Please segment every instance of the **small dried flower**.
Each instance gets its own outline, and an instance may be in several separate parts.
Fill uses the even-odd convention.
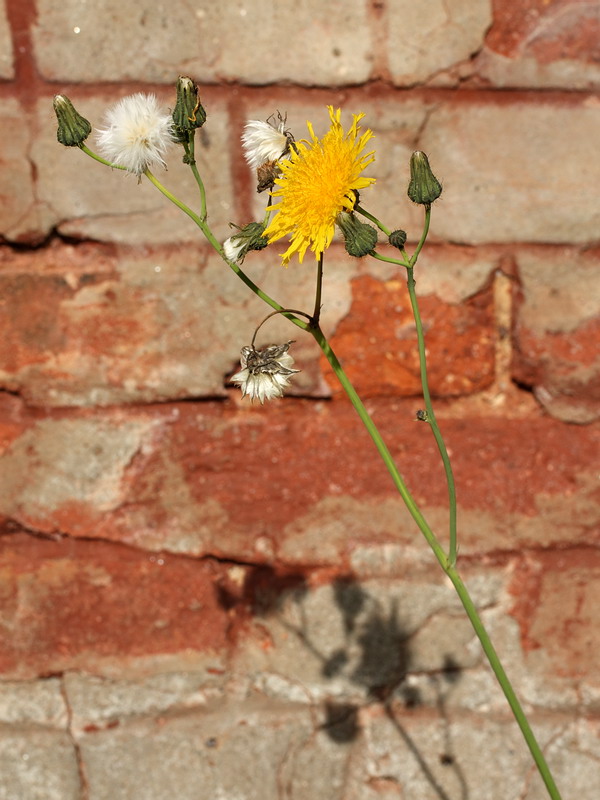
[[[266,162],[279,160],[288,150],[290,143],[294,139],[285,128],[285,118],[278,115],[278,122],[269,121],[265,122],[257,120],[251,120],[245,126],[242,141],[245,157],[251,168],[256,169]]]
[[[256,250],[261,250],[268,246],[268,241],[263,235],[265,227],[264,223],[252,222],[240,228],[237,226],[232,226],[238,228],[238,232],[227,239],[223,244],[223,249],[226,256],[230,261],[241,264],[249,251]]]
[[[121,100],[106,112],[105,127],[98,130],[98,148],[105,158],[115,164],[123,167],[139,176],[149,169],[160,165],[166,168],[164,157],[168,147],[175,139],[173,131],[173,122],[171,116],[161,113],[156,96],[138,93]]]
[[[265,399],[270,400],[274,398],[283,396],[283,389],[289,385],[290,376],[300,371],[292,368],[294,360],[288,353],[288,349],[293,342],[289,341],[280,345],[272,345],[258,351],[254,346],[243,347],[241,351],[241,370],[231,377],[231,381],[241,387],[243,396],[249,396],[252,400],[258,398],[262,404]]]
[[[90,122],[77,112],[69,98],[64,95],[55,95],[53,102],[53,106],[58,121],[57,138],[59,142],[65,146],[79,146],[84,142],[91,132],[92,128]]]
[[[257,183],[257,193],[260,193],[266,190],[271,190],[274,188],[275,180],[282,174],[277,160],[267,161],[256,169]]]

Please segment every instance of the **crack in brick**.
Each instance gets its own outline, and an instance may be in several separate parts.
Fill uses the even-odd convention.
[[[60,677],[60,689],[67,713],[67,723],[65,729],[70,738],[73,748],[77,765],[80,789],[80,800],[89,800],[90,797],[89,788],[84,762],[80,746],[73,728],[73,713],[69,698],[67,689],[64,682],[64,672]]]

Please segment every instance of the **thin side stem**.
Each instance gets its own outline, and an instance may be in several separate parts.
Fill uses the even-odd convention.
[[[407,271],[407,283],[410,300],[415,321],[417,338],[422,389],[427,415],[427,419],[432,431],[443,463],[447,483],[449,503],[449,562],[452,567],[456,564],[457,554],[457,508],[455,482],[452,467],[445,444],[434,413],[428,382],[425,341],[423,327],[418,304],[414,275],[414,268],[410,267]]]
[[[144,174],[159,191],[193,220],[200,229],[207,240],[230,268],[251,290],[267,304],[287,318],[294,324],[304,330],[308,329],[309,323],[295,316],[257,286],[236,263],[227,258],[221,245],[212,232],[206,221],[171,193],[148,169]]]
[[[193,130],[187,144],[184,143],[184,148],[186,153],[188,166],[189,165],[199,189],[201,203],[200,218],[205,221],[207,217],[207,204],[205,186],[197,168],[195,157],[195,130]]]
[[[323,274],[323,263],[324,255],[321,253],[318,260],[317,267],[317,276],[315,296],[315,303],[314,310],[311,321],[311,325],[314,327],[318,327],[320,318],[322,290]]]
[[[371,221],[385,234],[388,236],[392,233],[379,219],[367,211],[359,205],[355,207],[355,211]]]
[[[424,245],[428,235],[431,218],[431,205],[425,205],[425,214],[424,225],[421,237],[417,246],[409,262],[410,266],[413,267],[417,261],[420,253]]]
[[[383,256],[376,251],[372,251],[369,255],[374,258],[380,261],[391,263],[407,268],[409,268],[410,265],[408,261],[400,260],[394,258]]]

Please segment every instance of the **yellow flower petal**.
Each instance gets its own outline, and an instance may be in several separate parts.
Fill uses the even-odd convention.
[[[330,129],[320,140],[316,137],[311,122],[306,123],[311,139],[298,142],[290,149],[289,158],[278,163],[283,174],[275,182],[278,188],[271,193],[274,198],[281,198],[279,203],[268,207],[278,212],[264,232],[270,243],[289,235],[291,244],[281,258],[286,266],[296,252],[301,263],[308,248],[314,252],[317,260],[330,245],[334,235],[336,218],[341,211],[354,209],[356,197],[355,192],[373,183],[375,179],[361,176],[362,171],[375,160],[373,151],[363,155],[363,150],[373,134],[369,129],[362,133],[359,123],[365,114],[353,115],[353,123],[346,134],[341,124],[341,110],[328,106],[331,123]]]

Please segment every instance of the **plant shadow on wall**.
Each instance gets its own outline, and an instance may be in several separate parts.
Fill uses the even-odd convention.
[[[291,647],[297,657],[297,643],[307,654],[291,659],[298,667],[297,674],[285,676],[297,683],[323,681],[326,689],[327,683],[336,681],[335,698],[323,703],[325,719],[321,726],[323,733],[340,746],[349,744],[361,735],[360,708],[378,704],[416,763],[433,792],[432,796],[444,800],[468,800],[469,793],[465,778],[452,746],[450,722],[446,706],[450,694],[463,675],[451,655],[440,653],[438,669],[423,672],[412,661],[410,643],[416,629],[402,619],[402,598],[375,596],[351,575],[338,578],[330,585],[311,589],[302,573],[289,573],[283,576],[268,565],[251,568],[245,579],[241,595],[222,585],[218,587],[219,602],[228,610],[244,605],[255,620],[265,620],[275,650]],[[443,747],[436,755],[424,755],[402,721],[403,711],[407,713],[426,704],[435,706],[442,727]],[[452,783],[460,788],[449,793],[440,783],[439,768],[433,769],[432,762],[435,758],[446,769],[454,774]],[[428,697],[424,699],[422,690],[409,679],[411,672],[424,679]],[[348,686],[343,692],[348,699],[338,699],[340,684]],[[273,672],[281,673],[275,651]],[[306,694],[310,696],[310,687],[305,685]]]

